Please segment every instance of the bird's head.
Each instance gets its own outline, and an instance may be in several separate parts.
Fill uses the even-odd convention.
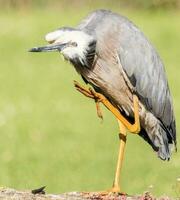
[[[48,52],[57,51],[61,53],[62,53],[66,60],[68,60],[72,62],[79,62],[84,65],[88,65],[93,63],[89,63],[94,59],[96,45],[96,41],[94,37],[80,30],[72,28],[70,28],[64,27],[66,28],[61,28],[55,31],[48,33],[45,37],[46,41],[50,44],[49,45],[40,47],[35,47],[29,50],[31,52]]]

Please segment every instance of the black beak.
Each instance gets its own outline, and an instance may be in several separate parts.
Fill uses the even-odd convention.
[[[65,44],[53,44],[41,47],[34,47],[29,50],[29,52],[48,52],[57,51],[61,52],[64,48],[65,46],[66,48],[67,43],[63,43]]]

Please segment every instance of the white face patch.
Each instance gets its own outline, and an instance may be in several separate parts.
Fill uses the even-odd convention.
[[[89,47],[88,48],[88,44],[92,41],[93,41],[93,37],[81,31],[75,30],[58,30],[47,34],[45,37],[45,38],[47,42],[55,44],[60,43],[60,44],[67,43],[73,43],[77,45],[67,45],[61,52],[67,60],[68,59],[72,59],[78,56],[80,61],[85,59],[86,54]]]
[[[53,32],[48,33],[45,37],[45,40],[49,43],[53,42],[58,39],[58,36],[59,38],[62,33],[62,31],[58,30]]]

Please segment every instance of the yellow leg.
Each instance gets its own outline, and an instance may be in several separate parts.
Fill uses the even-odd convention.
[[[109,190],[109,192],[114,192],[119,193],[121,192],[120,183],[120,177],[122,166],[124,156],[124,152],[126,143],[127,131],[136,134],[140,132],[140,128],[139,111],[139,104],[138,99],[136,95],[133,95],[134,118],[134,124],[132,124],[120,113],[118,109],[111,104],[102,94],[98,93],[91,89],[92,88],[87,89],[81,86],[76,82],[75,81],[75,85],[76,89],[86,96],[95,100],[96,103],[102,102],[114,115],[117,119],[119,124],[120,134],[119,133],[120,140],[120,144],[118,158],[117,165],[114,182],[112,189]],[[99,107],[98,105],[97,110]]]
[[[119,152],[118,157],[116,170],[115,175],[115,177],[112,189],[109,191],[119,193],[123,191],[121,191],[120,182],[120,178],[123,161],[125,148],[126,143],[127,131],[126,133],[126,128],[118,119],[120,133],[119,134],[120,144],[119,148]]]

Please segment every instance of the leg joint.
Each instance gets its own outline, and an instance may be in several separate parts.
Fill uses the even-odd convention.
[[[127,137],[126,139],[127,136],[121,133],[119,133],[119,139],[124,141],[125,143],[126,141]]]

